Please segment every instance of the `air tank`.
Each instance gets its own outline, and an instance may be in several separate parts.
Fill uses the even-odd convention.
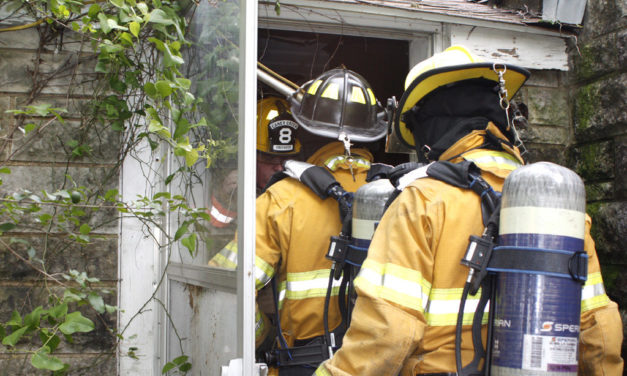
[[[534,375],[568,376],[577,374],[582,284],[571,277],[542,272],[535,273],[518,270],[510,270],[497,273],[496,298],[490,304],[494,306],[494,319],[492,349],[491,374],[495,376],[529,376]],[[583,250],[585,229],[585,195],[584,184],[578,175],[571,170],[549,162],[539,162],[519,168],[511,173],[504,183],[500,217],[499,246],[544,252],[572,254]]]
[[[378,179],[362,186],[355,192],[353,204],[352,235],[356,247],[367,249],[376,228],[386,208],[385,206],[394,189],[394,188],[388,179]]]

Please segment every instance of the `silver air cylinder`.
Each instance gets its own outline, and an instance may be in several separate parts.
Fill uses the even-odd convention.
[[[578,342],[580,319],[582,284],[567,274],[542,271],[529,272],[519,269],[508,269],[497,272],[496,299],[490,303],[495,315],[493,331],[491,373],[495,376],[505,375],[526,376],[536,375],[567,376],[576,376],[578,363]],[[574,252],[583,251],[585,227],[585,195],[584,184],[577,174],[568,169],[552,163],[540,162],[516,169],[506,179],[503,190],[499,235],[499,247],[509,247],[518,249],[536,257],[550,253],[554,255],[560,253],[574,258]]]
[[[361,186],[354,194],[352,228],[352,236],[356,242],[353,244],[359,247],[367,248],[374,233],[376,226],[380,220],[385,210],[385,205],[394,190],[394,188],[388,179],[380,179]]]

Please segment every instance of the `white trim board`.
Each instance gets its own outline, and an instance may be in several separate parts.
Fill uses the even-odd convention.
[[[568,60],[566,39],[561,37],[555,37],[532,34],[523,34],[512,31],[491,29],[471,26],[457,25],[452,25],[450,29],[451,45],[460,44],[467,47],[486,60],[495,60],[501,62],[518,65],[530,69],[552,69],[568,71]]]
[[[428,37],[432,38],[433,52],[438,52],[450,45],[462,44],[476,51],[484,58],[522,66],[529,69],[568,71],[568,56],[566,52],[566,41],[569,36],[553,30],[496,21],[490,21],[417,11],[413,10],[353,3],[340,3],[331,1],[309,0],[283,0],[281,4],[280,16],[275,13],[273,2],[259,3],[259,28],[265,28],[361,36],[409,40]]]

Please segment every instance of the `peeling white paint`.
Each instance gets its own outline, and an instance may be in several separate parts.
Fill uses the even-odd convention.
[[[460,25],[452,25],[450,29],[451,44],[461,44],[472,50],[478,55],[488,60],[494,60],[505,63],[518,65],[530,69],[550,70],[549,69],[568,71],[568,58],[566,41],[567,37],[526,34],[510,31]]]

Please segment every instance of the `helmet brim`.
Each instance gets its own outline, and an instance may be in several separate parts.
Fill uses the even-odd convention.
[[[411,148],[415,147],[414,135],[402,119],[404,113],[408,111],[427,95],[438,88],[449,84],[466,80],[482,78],[499,83],[499,78],[497,74],[494,70],[494,64],[489,62],[450,66],[434,69],[425,72],[414,79],[407,88],[400,99],[394,120],[394,126],[399,138],[404,145]],[[503,76],[507,93],[507,99],[510,100],[518,91],[529,77],[530,73],[524,68],[512,65],[506,65],[506,70]]]

